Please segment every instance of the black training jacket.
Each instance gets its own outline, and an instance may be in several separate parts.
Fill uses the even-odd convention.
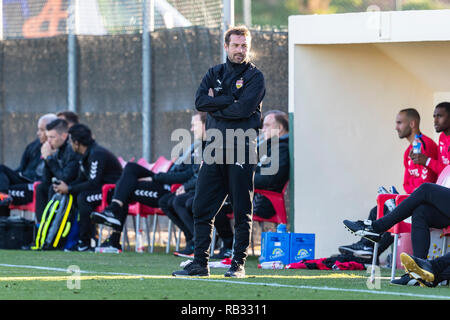
[[[78,161],[80,157],[74,152],[72,148],[69,144],[67,138],[63,145],[59,148],[55,154],[48,156],[45,161],[44,174],[43,181],[48,184],[51,184],[52,177],[56,177],[57,179],[69,184],[76,179],[78,171]]]
[[[164,172],[160,173],[154,175],[153,180],[156,182],[163,184],[184,184],[189,182],[198,171],[200,166],[199,164],[195,164],[195,157],[199,157],[197,153],[202,151],[202,146],[203,144],[193,144],[190,149],[190,163],[185,163],[183,162],[174,164],[168,172]]]
[[[225,140],[225,129],[242,129],[245,131],[248,129],[260,129],[262,124],[261,118],[262,102],[265,95],[265,86],[263,74],[251,63],[236,64],[231,62],[227,59],[226,63],[217,65],[209,69],[202,81],[196,93],[195,107],[199,111],[208,112],[206,124],[206,129],[219,129],[222,133]],[[208,94],[210,88],[214,89],[214,97],[210,97]]]
[[[267,155],[261,154],[261,148],[259,149],[259,153],[261,161],[259,162],[255,173],[254,184],[256,189],[260,189],[281,192],[289,178],[289,170],[290,166],[289,157],[289,135],[287,134],[279,137],[278,147],[279,149],[279,159],[275,159],[271,159],[272,153],[272,149],[277,146],[273,145],[272,139],[262,142],[267,144]],[[271,161],[279,161],[278,170],[274,175],[261,174],[261,169],[270,167],[273,165]],[[273,160],[269,161],[269,159]]]
[[[31,182],[38,181],[42,179],[43,171],[43,161],[41,158],[41,148],[42,144],[41,144],[39,139],[35,139],[34,141],[28,144],[22,156],[21,161],[19,167],[15,171],[20,175]]]
[[[79,162],[79,169],[78,178],[73,183],[69,184],[69,192],[75,194],[85,190],[89,190],[101,188],[103,184],[111,183],[112,184],[116,183],[122,173],[122,167],[117,157],[111,152],[95,142],[89,146]]]

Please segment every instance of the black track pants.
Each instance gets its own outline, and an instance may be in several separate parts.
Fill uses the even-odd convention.
[[[387,231],[391,227],[409,217],[412,217],[412,233],[411,233],[414,256],[421,258],[426,258],[430,243],[430,228],[444,228],[450,225],[450,189],[442,186],[430,183],[424,183],[418,188],[389,214],[373,222],[372,225],[376,232],[382,232]]]
[[[160,198],[169,191],[164,189],[162,184],[152,181],[139,181],[140,178],[153,177],[154,173],[135,163],[127,163],[121,176],[116,185],[113,198],[119,200],[123,203],[123,207],[127,208],[129,203],[135,202],[139,202],[143,204],[154,208],[158,208]],[[125,221],[128,213],[127,210],[122,210],[122,215],[120,218],[122,225]]]
[[[0,165],[0,192],[7,193],[8,193],[10,186],[18,184],[25,184],[30,183],[30,181],[22,177],[15,171],[4,165]]]
[[[436,282],[440,282],[444,280],[450,280],[450,253],[449,251],[446,255],[442,256],[430,261],[434,272],[435,276],[437,276]]]
[[[102,200],[102,188],[87,190],[83,191],[76,195],[73,195],[76,202],[77,207],[79,216],[79,238],[85,243],[89,243],[90,239],[95,237],[95,224],[92,223],[90,216],[93,211],[95,211],[95,208],[101,204]]]
[[[193,239],[193,220],[192,215],[185,206],[186,200],[194,195],[190,193],[185,193],[177,196],[173,193],[167,193],[162,196],[159,201],[159,206],[172,222],[183,231],[187,242]]]
[[[197,182],[193,206],[194,220],[195,255],[194,260],[201,265],[206,265],[209,258],[209,249],[212,237],[213,224],[215,217],[225,202],[227,196],[229,194],[233,209],[235,221],[235,229],[234,260],[239,264],[244,264],[247,256],[247,250],[250,243],[250,238],[252,221],[255,165],[251,164],[208,164],[204,163],[200,170]]]

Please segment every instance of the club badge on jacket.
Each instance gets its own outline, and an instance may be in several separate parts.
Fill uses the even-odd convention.
[[[239,89],[243,86],[244,82],[242,78],[236,81],[236,88]]]

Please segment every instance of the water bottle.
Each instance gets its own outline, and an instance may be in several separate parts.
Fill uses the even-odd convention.
[[[106,247],[97,247],[96,249],[95,247],[95,252],[98,253],[111,253],[118,254],[122,251],[116,248]]]
[[[420,142],[421,135],[417,135],[416,133],[415,138],[413,142],[413,152],[414,154],[418,154],[421,153],[421,140]]]
[[[263,262],[257,266],[259,267],[257,268],[264,269],[282,269],[284,268],[284,264],[280,261],[266,261],[268,262]]]
[[[140,229],[137,235],[136,244],[136,251],[140,253],[142,253],[144,251],[143,242],[143,231],[144,230]]]
[[[286,225],[284,224],[279,224],[277,227],[277,233],[286,233],[287,231]]]

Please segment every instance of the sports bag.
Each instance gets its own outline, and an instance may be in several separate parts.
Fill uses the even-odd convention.
[[[35,241],[35,246],[31,249],[38,250],[49,250],[62,249],[69,233],[75,217],[75,210],[73,207],[73,196],[60,194],[56,193],[50,200],[45,207]]]

